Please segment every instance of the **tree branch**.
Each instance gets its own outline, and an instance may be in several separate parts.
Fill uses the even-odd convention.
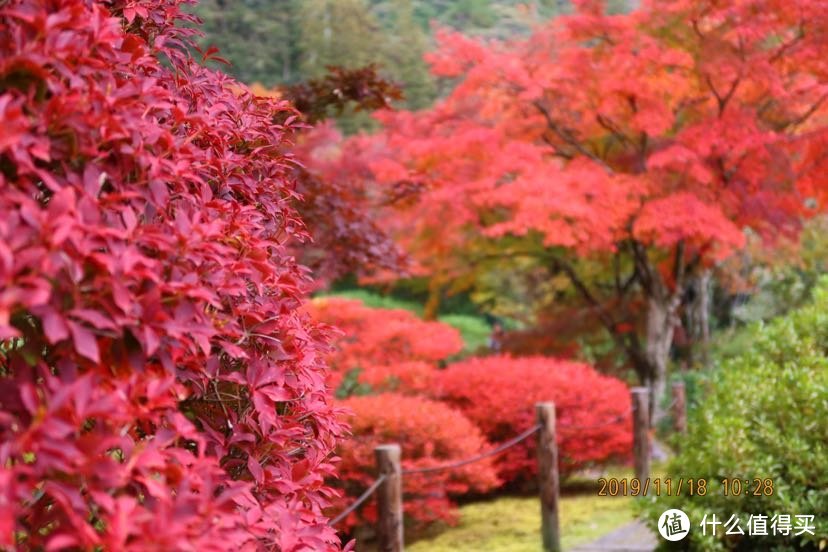
[[[587,157],[601,166],[610,174],[614,173],[613,169],[602,159],[584,147],[572,134],[569,130],[563,128],[556,122],[547,108],[539,101],[532,102],[544,117],[547,123],[547,127],[569,146],[582,155]]]
[[[797,126],[803,123],[815,113],[828,98],[828,92],[822,96],[807,110],[800,116],[793,120],[785,124],[781,129],[786,129],[793,126]]]

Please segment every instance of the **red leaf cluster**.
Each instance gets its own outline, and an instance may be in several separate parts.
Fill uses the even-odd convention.
[[[292,152],[301,165],[296,167],[297,191],[303,200],[297,206],[312,238],[311,242],[304,243],[296,250],[303,264],[312,268],[318,287],[345,274],[354,273],[364,278],[378,271],[399,270],[405,265],[402,253],[390,237],[375,221],[377,205],[385,200],[368,186],[370,179],[357,145],[343,140],[341,135],[332,123],[318,123],[315,127],[303,132]]]
[[[422,365],[410,364],[417,361],[433,364],[461,351],[463,347],[462,337],[456,329],[444,323],[425,321],[408,311],[400,309],[377,309],[368,307],[356,300],[331,297],[315,298],[308,307],[314,319],[337,328],[345,334],[334,342],[335,352],[330,355],[331,375],[333,387],[337,385],[345,373],[356,368],[363,368],[367,382],[378,383],[391,376],[420,381],[418,385],[425,383],[422,378]],[[389,367],[387,373],[382,367]]]
[[[539,402],[552,401],[556,404],[560,469],[565,474],[594,462],[602,462],[616,458],[627,459],[631,451],[632,435],[631,403],[627,386],[618,379],[602,375],[586,364],[544,357],[525,357],[494,356],[482,358],[474,358],[451,365],[435,377],[434,397],[459,409],[482,430],[487,439],[495,445],[508,440],[534,424],[534,405]],[[534,477],[537,472],[535,439],[528,439],[496,457],[498,475],[505,481],[523,481]]]
[[[179,0],[116,0],[111,2],[15,0],[0,3],[0,339],[0,546],[28,550],[72,548],[115,550],[321,550],[339,548],[322,512],[332,496],[323,479],[332,473],[330,457],[341,428],[326,397],[321,334],[299,310],[307,279],[286,249],[303,228],[289,204],[293,194],[287,175],[291,169],[283,154],[293,113],[288,103],[252,96],[227,77],[196,64],[189,55],[193,30],[180,27]]]
[[[423,398],[386,393],[378,395],[348,398],[341,405],[354,412],[350,420],[355,436],[341,447],[340,480],[348,497],[341,500],[341,508],[345,507],[376,479],[374,446],[392,442],[402,445],[402,470],[432,467],[471,457],[489,448],[480,430],[459,411],[443,403]],[[404,478],[405,517],[419,524],[440,520],[451,522],[456,521],[456,514],[450,497],[472,491],[482,492],[493,488],[499,483],[491,459],[485,460],[455,469],[424,474],[408,474]],[[374,523],[377,515],[375,501],[370,501],[356,513],[350,514],[343,522],[348,528],[362,523]]]

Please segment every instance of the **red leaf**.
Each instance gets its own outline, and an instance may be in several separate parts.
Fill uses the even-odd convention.
[[[89,330],[83,326],[73,321],[69,320],[67,323],[73,339],[75,350],[82,356],[97,363],[101,361],[97,341],[95,335]]]
[[[50,309],[43,317],[42,322],[45,335],[50,344],[54,344],[68,337],[69,333],[65,320],[60,314]]]
[[[254,478],[255,481],[260,484],[263,483],[264,477],[263,469],[258,461],[252,456],[248,456],[247,465],[250,472]]]

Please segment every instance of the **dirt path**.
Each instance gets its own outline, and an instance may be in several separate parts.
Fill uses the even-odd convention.
[[[571,548],[569,552],[651,552],[656,548],[657,538],[641,521],[636,521],[617,529],[590,543]]]

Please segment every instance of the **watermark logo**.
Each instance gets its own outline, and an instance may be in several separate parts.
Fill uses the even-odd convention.
[[[690,526],[690,521],[688,515],[680,509],[670,509],[663,512],[659,518],[658,523],[658,530],[662,537],[669,541],[678,541],[683,539],[689,534]]]

